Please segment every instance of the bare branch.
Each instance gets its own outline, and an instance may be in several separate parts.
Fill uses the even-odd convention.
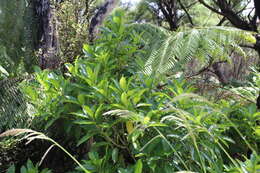
[[[221,26],[226,20],[226,17],[223,17],[217,25],[217,26]]]
[[[206,1],[203,0],[198,0],[200,3],[212,11],[216,13],[225,17],[236,27],[243,30],[252,31],[257,31],[257,29],[256,25],[253,25],[249,22],[245,20],[236,13],[231,6],[230,1],[228,2],[225,0],[221,0],[213,1],[218,7],[219,9],[220,7],[221,12],[215,8],[204,2]]]
[[[192,26],[193,25],[194,25],[193,21],[189,13],[185,7],[182,3],[181,0],[177,0],[179,3],[182,9],[183,9],[187,16]]]
[[[223,15],[224,17],[224,14],[216,9],[212,7],[203,0],[198,0],[199,2],[207,8],[216,13],[220,15]]]

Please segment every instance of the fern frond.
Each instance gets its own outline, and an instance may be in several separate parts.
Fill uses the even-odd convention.
[[[182,69],[178,67],[184,67],[186,63],[195,58],[199,60],[202,67],[203,66],[208,65],[217,61],[226,61],[231,62],[229,55],[230,51],[235,50],[239,53],[245,56],[245,52],[243,50],[239,45],[241,43],[254,43],[255,39],[251,33],[229,27],[219,27],[199,28],[195,28],[178,32],[170,32],[160,27],[149,24],[133,24],[128,27],[141,34],[142,41],[145,46],[144,49],[148,52],[144,58],[145,64],[143,68],[143,72],[148,75],[157,74],[171,73],[176,72]]]

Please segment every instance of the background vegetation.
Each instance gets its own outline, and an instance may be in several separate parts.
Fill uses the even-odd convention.
[[[143,0],[134,5],[112,1],[84,1],[80,0],[46,1],[37,0],[33,3],[23,0],[25,12],[16,10],[21,16],[11,19],[9,11],[13,11],[19,7],[4,2],[0,7],[0,18],[4,19],[4,27],[0,29],[0,55],[3,59],[0,64],[0,154],[0,172],[43,173],[56,172],[81,173],[114,173],[187,172],[220,173],[255,173],[260,171],[260,112],[260,101],[258,96],[260,84],[259,62],[258,9],[257,2],[244,0],[231,1],[225,0],[188,0]],[[1,34],[7,32],[20,33],[19,42],[17,37]],[[8,24],[8,20],[21,27],[12,28]],[[40,23],[28,23],[29,16]],[[26,28],[34,28],[37,32],[27,32]],[[48,36],[45,32],[52,30]]]

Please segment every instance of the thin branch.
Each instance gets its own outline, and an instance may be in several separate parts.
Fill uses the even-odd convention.
[[[194,25],[192,18],[189,13],[185,7],[181,2],[181,0],[177,0],[179,3],[182,9],[183,9],[187,16],[192,26],[193,25]]]
[[[228,4],[226,0],[221,0],[213,1],[218,7],[222,11],[220,11],[206,3],[205,2],[204,0],[198,0],[200,3],[212,11],[216,13],[225,17],[229,20],[231,24],[240,29],[250,31],[257,31],[257,27],[254,25],[250,25],[252,24],[248,22],[250,21],[245,20],[238,15],[232,8],[229,3]]]
[[[185,7],[185,8],[189,8],[193,6],[198,2],[196,1],[192,3]]]
[[[212,7],[205,2],[203,1],[205,0],[198,0],[199,2],[207,8],[216,13],[220,15],[224,16],[224,13],[221,12]]]
[[[221,26],[226,20],[226,17],[224,16],[217,25],[217,26]]]
[[[186,77],[188,79],[199,75],[203,73],[204,72],[208,71],[211,65],[211,64],[210,62],[208,66],[204,67],[196,73],[194,74],[192,74]]]
[[[242,9],[235,13],[237,14],[242,13],[245,9],[246,11],[247,6],[250,4],[250,0]]]
[[[204,67],[196,73],[186,77],[187,78],[191,78],[195,76],[199,75],[204,72],[206,71],[210,71],[213,72],[210,70],[210,66],[211,67],[213,62],[213,58],[211,56],[211,59],[207,66]],[[227,62],[225,59],[224,61],[219,61],[214,63],[217,64],[226,63]]]

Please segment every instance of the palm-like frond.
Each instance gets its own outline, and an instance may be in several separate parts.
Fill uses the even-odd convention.
[[[232,89],[229,90],[236,94],[240,96],[242,96],[253,103],[254,103],[257,98],[258,95],[260,90],[260,74],[256,69],[252,68],[251,67],[253,78],[251,82],[248,81],[247,83],[242,86],[230,88]]]
[[[133,30],[141,34],[142,41],[145,46],[144,49],[148,50],[145,59],[145,64],[143,68],[143,72],[148,75],[155,74],[161,74],[171,72],[176,72],[177,70],[181,70],[180,66],[181,67],[191,60],[195,58],[199,60],[202,67],[213,63],[217,61],[230,61],[229,52],[235,50],[245,56],[244,50],[238,44],[245,43],[254,43],[255,41],[254,37],[250,33],[240,30],[232,28],[226,27],[195,28],[187,30],[176,32],[169,32],[162,28],[149,24],[134,24],[129,26]]]

